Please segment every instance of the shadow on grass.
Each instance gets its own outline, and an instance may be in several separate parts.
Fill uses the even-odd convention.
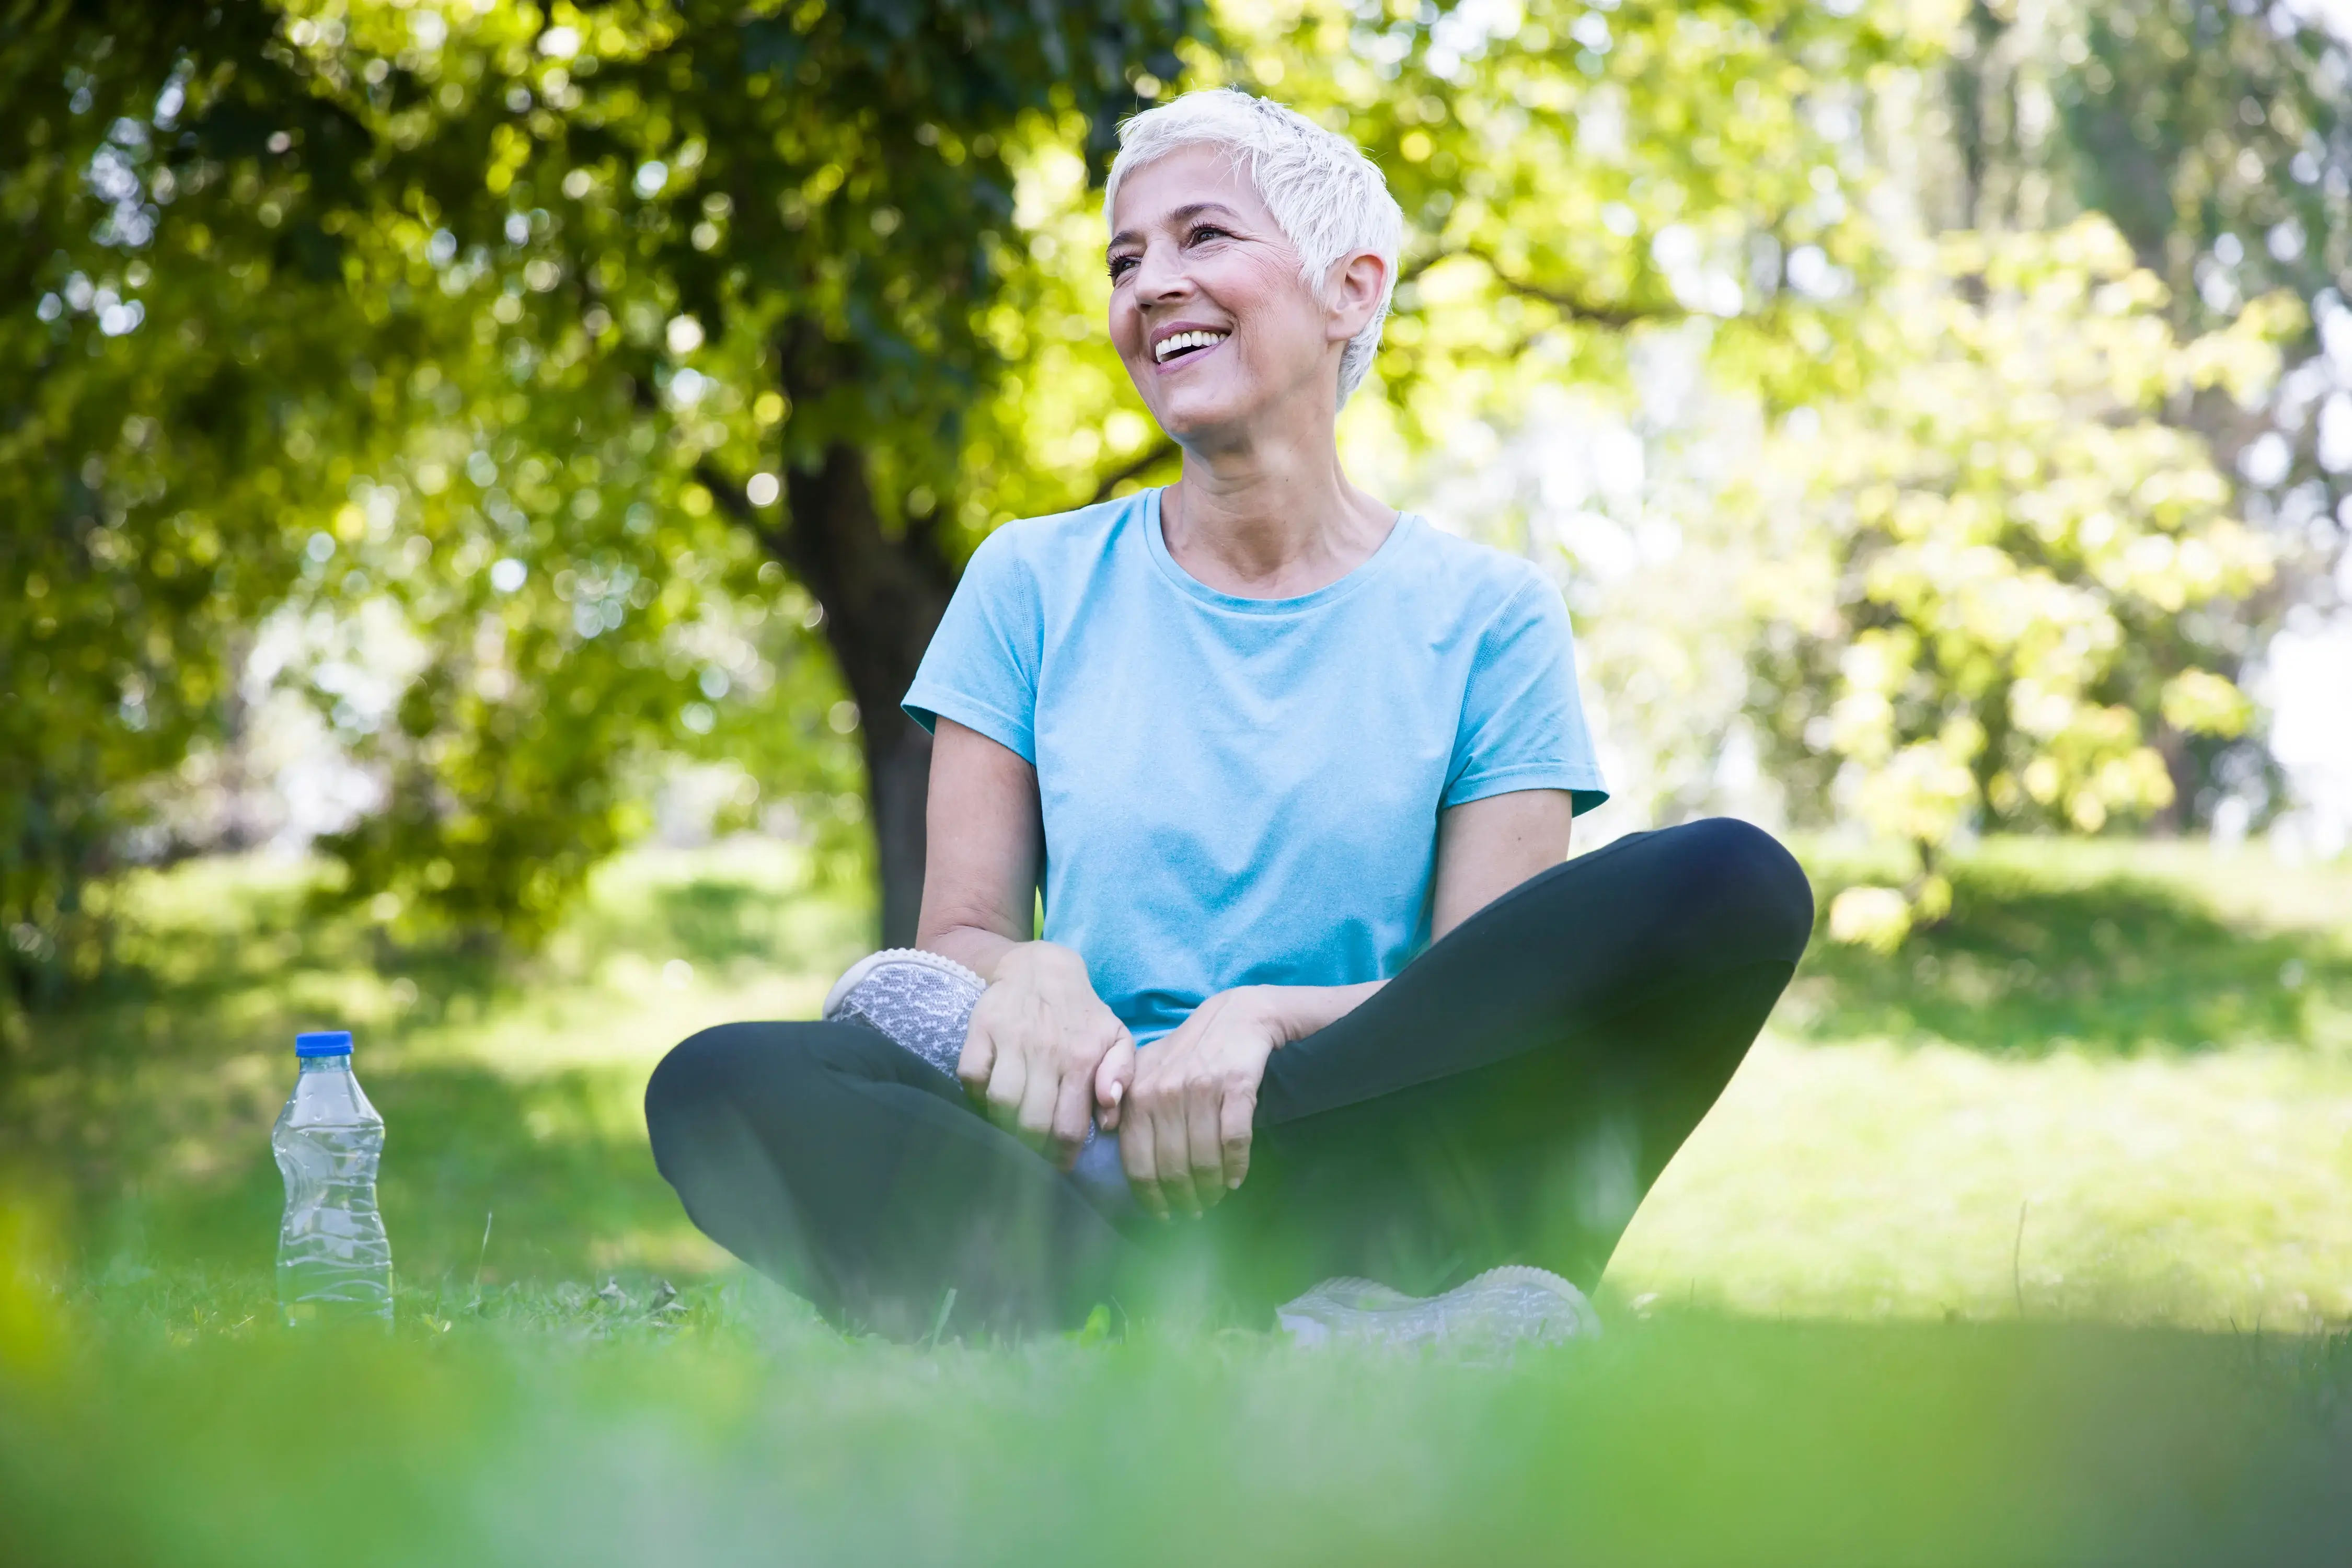
[[[703,1248],[646,1150],[638,1109],[641,1075],[612,1070],[575,1070],[518,1082],[477,1067],[438,1065],[366,1075],[367,1089],[389,1128],[378,1192],[399,1274],[409,1286],[451,1279],[469,1284],[478,1268],[486,1283],[583,1278],[625,1264],[689,1267]],[[273,1082],[253,1093],[214,1096],[203,1106],[115,1097],[107,1111],[77,1096],[53,1100],[36,1154],[39,1165],[69,1179],[73,1232],[84,1238],[84,1265],[118,1271],[198,1267],[265,1275],[271,1268],[284,1190],[268,1141],[281,1087]]]
[[[790,862],[754,845],[715,848],[677,862],[618,862],[595,886],[593,898],[569,924],[583,950],[626,950],[721,971],[755,968],[828,975],[873,945],[872,911],[863,889],[799,883]]]
[[[351,911],[321,917],[310,897],[308,879],[201,863],[163,875],[137,873],[141,887],[120,902],[109,966],[97,981],[31,1020],[29,1048],[16,1065],[20,1079],[62,1070],[117,1070],[131,1063],[217,1055],[231,1048],[279,1043],[286,1027],[352,1026],[397,1020],[403,1027],[438,1023],[452,1013],[477,1012],[516,989],[513,958],[491,940],[450,935],[405,943]]]
[[[2031,1054],[2067,1047],[2118,1051],[2155,1048],[2209,1050],[2255,1041],[2310,1044],[2316,1005],[2352,1005],[2352,946],[2326,931],[2255,932],[2231,926],[2186,891],[2152,881],[2117,876],[2065,886],[2011,865],[1962,862],[1953,868],[1954,906],[1944,922],[1916,932],[1891,957],[1828,939],[1826,910],[1838,885],[1816,886],[1821,920],[1781,1023],[1803,1037],[1936,1038],[1990,1052]]]
[[[361,1036],[358,1074],[389,1126],[380,1194],[400,1274],[410,1284],[455,1273],[469,1284],[479,1261],[486,1282],[572,1279],[635,1263],[688,1273],[712,1258],[651,1164],[640,1112],[644,1063],[503,1074],[477,1058],[449,1059],[449,1044],[554,999],[591,1017],[608,995],[606,968],[617,959],[625,974],[683,957],[703,976],[826,973],[861,942],[867,911],[860,899],[809,885],[789,849],[760,845],[620,858],[540,954],[519,954],[485,942],[395,935],[360,909],[323,910],[312,895],[317,868],[259,858],[190,862],[166,871],[132,873],[104,890],[116,936],[113,965],[99,983],[32,1020],[26,1049],[0,1061],[0,1174],[53,1194],[85,1268],[269,1269],[282,1194],[268,1133],[294,1079],[290,1036],[301,1028],[351,1027]]]
[[[635,915],[640,940],[670,951],[698,965],[772,960],[785,943],[778,929],[776,900],[772,890],[749,883],[698,879],[649,889]]]
[[[868,910],[861,893],[803,884],[782,850],[753,845],[683,858],[625,857],[609,867],[541,952],[521,952],[487,936],[386,926],[357,909],[324,907],[312,894],[315,868],[255,860],[194,861],[163,873],[134,872],[106,892],[114,932],[110,964],[101,979],[32,1021],[28,1051],[0,1064],[0,1094],[6,1076],[216,1052],[239,1037],[246,1047],[278,1042],[289,1027],[352,1026],[378,1041],[475,1020],[531,994],[592,986],[604,962],[623,956],[655,964],[681,958],[707,974],[832,974],[868,944]]]

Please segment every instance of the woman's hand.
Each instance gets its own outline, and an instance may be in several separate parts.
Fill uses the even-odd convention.
[[[1296,1024],[1276,1004],[1277,988],[1252,986],[1222,992],[1207,999],[1180,1026],[1132,1058],[1133,1083],[1121,1127],[1121,1162],[1135,1194],[1148,1210],[1164,1217],[1173,1209],[1197,1216],[1240,1185],[1249,1169],[1254,1110],[1270,1053],[1297,1034]]]
[[[1085,963],[1076,952],[1055,943],[1034,942],[1010,946],[994,961],[994,978],[974,1008],[958,1072],[968,1091],[984,1103],[988,1118],[1068,1169],[1083,1143],[1095,1110],[1100,1107],[1105,1129],[1115,1127],[1136,1057],[1130,1035],[1093,990]]]

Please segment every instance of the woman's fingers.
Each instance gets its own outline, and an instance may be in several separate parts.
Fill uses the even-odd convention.
[[[1184,1100],[1188,1175],[1198,1204],[1204,1211],[1221,1200],[1226,1192],[1221,1131],[1221,1089],[1214,1079],[1204,1077],[1189,1085]]]
[[[1103,1131],[1118,1131],[1124,1103],[1133,1088],[1137,1064],[1137,1049],[1130,1036],[1124,1029],[1097,1068],[1094,1080],[1097,1123]]]
[[[1008,1131],[1016,1130],[1029,1076],[1027,1063],[1019,1049],[997,1052],[985,1088],[985,1106],[990,1121]]]
[[[984,1096],[992,1075],[997,1053],[993,1038],[986,1025],[976,1018],[969,1031],[959,1059],[957,1074],[968,1095],[977,1100]]]
[[[1066,1072],[1060,1080],[1048,1130],[1053,1145],[1049,1151],[1062,1169],[1068,1170],[1084,1142],[1092,1121],[1093,1092],[1091,1075],[1081,1071]]]
[[[1220,1114],[1220,1137],[1223,1184],[1227,1191],[1238,1188],[1247,1175],[1253,1142],[1255,1097],[1229,1089],[1223,1098]]]
[[[1181,1095],[1163,1098],[1153,1107],[1153,1141],[1158,1180],[1168,1206],[1177,1212],[1197,1216],[1202,1209],[1191,1179],[1189,1142],[1183,1101]]]
[[[1031,1147],[1044,1150],[1052,1139],[1058,1103],[1062,1097],[1062,1077],[1050,1055],[1044,1059],[1028,1063],[1013,1129]]]
[[[1121,1133],[1120,1152],[1122,1166],[1137,1199],[1148,1212],[1166,1219],[1169,1208],[1157,1183],[1153,1123],[1149,1114],[1135,1114]]]

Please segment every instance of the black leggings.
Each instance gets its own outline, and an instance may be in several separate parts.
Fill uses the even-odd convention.
[[[1362,1275],[1421,1294],[1506,1262],[1538,1263],[1591,1289],[1643,1194],[1720,1093],[1788,981],[1811,933],[1813,902],[1802,870],[1777,841],[1742,822],[1715,819],[1627,837],[1533,878],[1462,923],[1350,1015],[1271,1056],[1261,1089],[1249,1178],[1202,1220],[1108,1217],[1074,1180],[971,1109],[959,1085],[877,1033],[845,1023],[745,1023],[709,1028],[677,1047],[654,1072],[645,1102],[655,1158],[698,1226],[839,1321],[905,1337],[931,1331],[947,1308],[950,1331],[1071,1326],[1101,1301],[1129,1310],[1199,1300],[1263,1325],[1270,1307],[1329,1275]]]

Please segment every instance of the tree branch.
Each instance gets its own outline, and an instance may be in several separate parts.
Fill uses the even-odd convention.
[[[1569,319],[1622,331],[1639,324],[1671,322],[1685,319],[1688,312],[1678,306],[1656,308],[1614,303],[1597,303],[1509,273],[1489,252],[1477,246],[1463,246],[1429,252],[1399,270],[1398,284],[1409,283],[1444,261],[1464,257],[1479,262],[1506,291],[1549,305]]]
[[[1087,504],[1097,504],[1109,499],[1119,485],[1135,479],[1164,460],[1176,455],[1179,449],[1174,440],[1164,437],[1133,459],[1101,478]]]
[[[733,522],[746,529],[775,558],[790,566],[786,552],[786,537],[782,524],[764,520],[750,500],[743,486],[720,471],[713,461],[707,457],[698,460],[692,471],[695,480],[712,495],[716,506]]]
[[[762,532],[758,516],[741,485],[721,472],[709,458],[698,460],[692,471],[694,477],[713,497],[716,503],[734,521],[751,528],[756,532]]]

